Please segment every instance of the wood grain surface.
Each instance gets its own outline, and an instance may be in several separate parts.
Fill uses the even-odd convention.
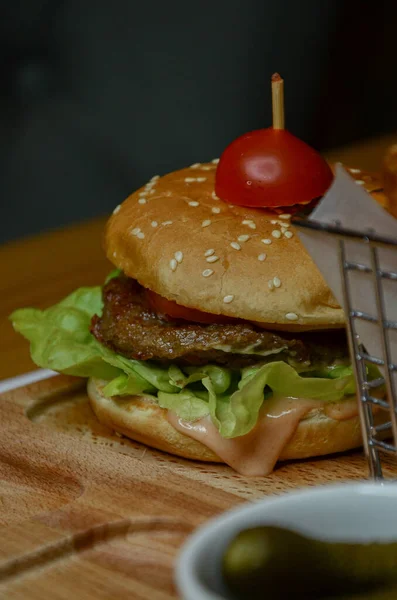
[[[0,599],[65,600],[75,597],[82,600],[131,598],[161,600],[177,597],[173,581],[173,570],[179,549],[193,529],[209,518],[244,501],[279,493],[298,487],[363,478],[367,475],[366,464],[360,452],[322,459],[283,464],[268,478],[245,478],[226,466],[194,462],[171,456],[120,437],[97,422],[90,408],[83,380],[63,375],[0,395]],[[384,471],[391,476],[392,462]]]
[[[14,309],[26,306],[46,307],[56,302],[79,286],[100,284],[112,267],[105,258],[102,248],[103,231],[106,221],[105,217],[35,237],[10,243],[0,248],[0,379],[14,376],[31,370],[35,368],[30,358],[28,346],[21,336],[15,335],[7,317]],[[340,160],[351,166],[371,170],[379,170],[387,146],[397,141],[397,133],[374,139],[363,141],[344,148],[336,149],[326,155],[332,161]],[[121,200],[114,198],[114,206]]]

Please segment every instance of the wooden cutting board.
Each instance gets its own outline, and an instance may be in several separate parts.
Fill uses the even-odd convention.
[[[360,452],[336,457],[282,465],[268,478],[247,478],[239,475],[226,466],[192,462],[171,456],[119,437],[97,422],[89,406],[84,381],[70,377],[60,376],[0,395],[0,598],[101,600],[137,598],[159,600],[177,597],[173,581],[173,570],[178,550],[192,530],[209,518],[244,501],[282,492],[300,486],[363,478],[367,476],[366,464]],[[391,461],[385,470],[390,476],[394,465]]]

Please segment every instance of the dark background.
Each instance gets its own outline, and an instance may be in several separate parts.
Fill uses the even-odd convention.
[[[0,195],[1,201],[0,242],[106,213],[154,174],[159,174],[216,157],[231,140],[248,130],[270,125],[271,116],[269,83],[272,72],[279,71],[286,80],[286,113],[288,129],[321,150],[397,129],[397,34],[397,0],[370,2],[362,0],[217,0],[211,2],[134,0],[0,0]]]

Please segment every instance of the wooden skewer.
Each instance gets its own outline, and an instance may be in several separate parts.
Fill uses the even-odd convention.
[[[274,73],[271,79],[272,95],[272,103],[273,125],[274,129],[285,129],[284,106],[284,81],[278,73]]]

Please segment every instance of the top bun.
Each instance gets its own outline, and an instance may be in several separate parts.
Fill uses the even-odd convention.
[[[269,328],[293,331],[345,327],[344,314],[314,263],[300,241],[287,213],[279,215],[271,211],[228,205],[215,196],[214,188],[216,161],[205,164],[197,164],[161,177],[156,176],[146,185],[127,198],[122,205],[116,208],[107,225],[105,243],[107,257],[128,276],[137,280],[143,286],[180,305],[215,314],[221,314],[259,323]],[[380,190],[381,185],[378,180],[353,168],[350,173],[355,179],[364,181],[364,187],[370,191]]]

